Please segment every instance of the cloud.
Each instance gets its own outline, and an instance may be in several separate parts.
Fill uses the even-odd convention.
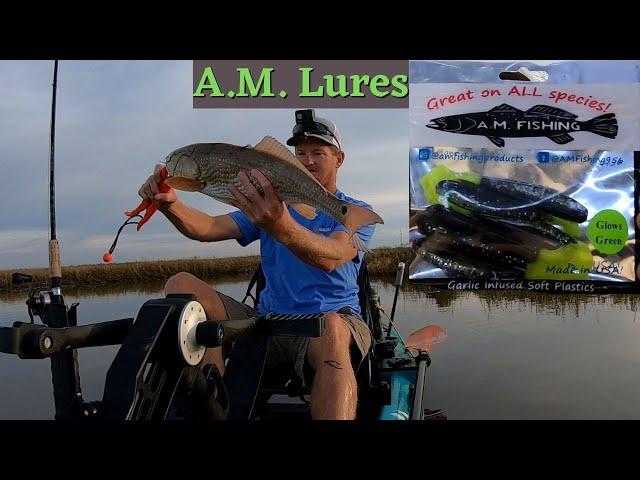
[[[47,238],[48,234],[48,230],[6,230],[0,232],[0,258],[3,256],[9,256],[16,253],[30,253],[34,251],[38,248],[46,247]]]

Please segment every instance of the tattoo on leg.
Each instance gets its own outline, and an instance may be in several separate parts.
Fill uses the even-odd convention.
[[[329,361],[324,361],[325,364],[339,370],[343,368],[340,363],[340,362],[333,360],[327,360]]]

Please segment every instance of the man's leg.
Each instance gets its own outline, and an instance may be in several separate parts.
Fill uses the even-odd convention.
[[[313,419],[328,419],[351,420],[355,419],[357,404],[357,384],[350,357],[351,332],[341,317],[335,312],[325,314],[325,331],[322,337],[310,338],[307,357],[315,373],[312,386],[311,405],[311,414]]]
[[[169,278],[165,285],[165,294],[178,293],[191,293],[196,295],[196,300],[202,305],[209,320],[228,320],[228,315],[225,307],[217,291],[206,283],[189,273],[185,272],[181,272]],[[225,366],[221,347],[207,349],[201,364],[202,366],[213,363],[217,366],[219,371],[223,376]]]

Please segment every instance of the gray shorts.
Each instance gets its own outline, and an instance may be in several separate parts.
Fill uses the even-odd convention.
[[[264,375],[267,382],[272,383],[287,382],[293,372],[299,377],[304,387],[310,388],[313,380],[313,371],[306,357],[309,344],[309,337],[270,337]],[[353,369],[356,373],[369,350],[372,342],[372,335],[370,329],[360,317],[348,308],[337,312],[350,330],[352,338],[350,349],[350,356]],[[218,292],[230,320],[239,320],[259,315],[255,309],[224,294]]]

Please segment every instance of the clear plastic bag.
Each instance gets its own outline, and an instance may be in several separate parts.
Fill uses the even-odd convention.
[[[640,139],[640,103],[639,62],[564,61],[542,67],[528,62],[506,63],[411,61],[410,67],[410,235],[417,256],[408,270],[411,282],[427,282],[454,289],[524,289],[550,291],[593,292],[604,288],[637,289],[635,236],[637,195],[634,189]],[[524,67],[549,74],[546,82],[499,80],[500,73]]]

